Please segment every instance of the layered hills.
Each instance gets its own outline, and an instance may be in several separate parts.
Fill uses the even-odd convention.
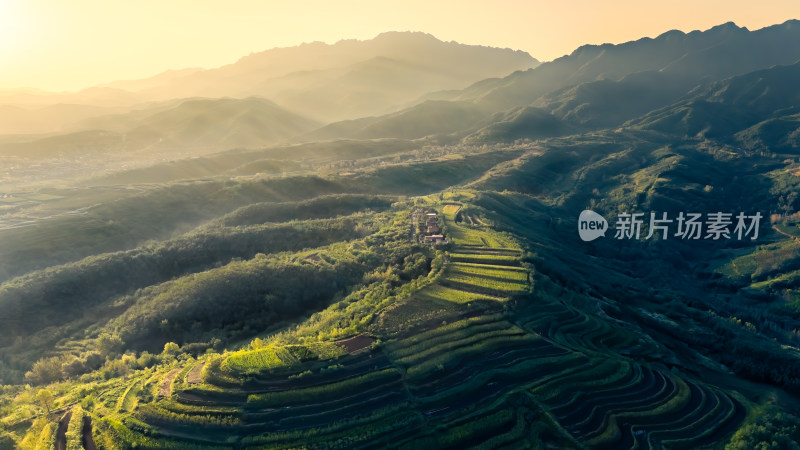
[[[752,31],[730,24],[689,33],[675,31],[620,45],[585,46],[564,57],[521,72],[514,64],[531,60],[517,53],[438,42],[426,34],[386,34],[371,41],[316,44],[252,55],[231,66],[210,71],[195,69],[104,87],[149,95],[159,102],[119,114],[80,119],[87,128],[76,134],[37,137],[14,158],[36,151],[38,139],[73,139],[62,158],[101,154],[87,143],[102,138],[125,154],[120,138],[146,144],[139,153],[197,149],[190,157],[121,168],[2,194],[0,203],[0,345],[0,445],[40,448],[92,445],[108,448],[751,448],[793,446],[800,428],[800,197],[798,21]],[[651,229],[650,215],[674,219],[688,213],[760,216],[756,236],[687,239],[675,230]],[[299,79],[320,81],[314,93],[228,92],[235,83],[244,89],[265,77]],[[471,84],[443,68],[477,54],[516,63],[493,63],[499,73],[469,72],[468,77],[490,77]],[[586,243],[578,235],[578,215],[587,208],[605,217],[611,227],[603,237]],[[306,100],[343,105],[339,119],[312,117],[287,106]],[[386,108],[361,109],[348,87],[402,91],[404,99],[368,95]],[[624,213],[641,213],[644,221],[636,239],[615,232]],[[405,89],[412,72],[428,77],[427,94]],[[381,49],[367,59],[348,59],[350,49]],[[240,78],[243,67],[263,68],[263,77]],[[264,67],[291,60],[291,72],[270,72]],[[345,96],[325,100],[332,79]],[[412,64],[389,50],[400,48],[419,58]],[[177,98],[157,98],[183,85]],[[366,72],[385,85],[363,83]]]

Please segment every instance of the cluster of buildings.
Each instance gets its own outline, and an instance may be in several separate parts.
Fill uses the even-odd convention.
[[[442,233],[439,222],[438,213],[428,208],[424,207],[416,210],[412,215],[412,222],[414,229],[414,234],[419,237],[418,239],[422,242],[433,244],[445,243],[446,241]]]

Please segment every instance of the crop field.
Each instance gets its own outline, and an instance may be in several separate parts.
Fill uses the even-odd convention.
[[[521,263],[522,250],[511,241],[490,230],[454,223],[459,206],[447,203],[442,209],[453,247],[433,281],[388,304],[368,318],[365,328],[334,340],[288,334],[221,355],[198,360],[107,391],[100,399],[123,420],[102,419],[95,428],[99,439],[147,448],[339,447],[344,448],[465,448],[528,447],[534,442],[548,441],[558,448],[646,448],[693,447],[716,441],[744,420],[748,405],[739,398],[695,380],[618,355],[622,353],[657,353],[634,332],[604,320],[546,278],[538,279]],[[351,354],[335,342],[364,339],[371,344]],[[503,304],[519,302],[512,315],[504,311]],[[535,301],[530,301],[534,280],[538,285]],[[149,391],[155,399],[144,399]]]
[[[474,409],[478,404],[492,408],[486,419],[474,414],[470,420],[458,419],[447,436],[423,437],[423,441],[454,445],[498,433],[508,439],[524,437],[528,429],[518,412],[497,406],[512,386],[507,379],[518,373],[544,373],[547,368],[561,367],[581,357],[551,344],[503,319],[503,315],[466,307],[477,300],[495,303],[527,289],[529,273],[518,264],[520,251],[483,230],[469,229],[469,241],[454,240],[474,262],[449,262],[439,280],[389,308],[376,319],[377,330],[391,329],[396,337],[387,339],[382,349],[346,356],[328,355],[312,351],[317,358],[305,363],[289,350],[294,347],[268,345],[229,353],[224,359],[204,363],[210,376],[203,377],[204,383],[178,391],[152,404],[135,408],[136,419],[122,425],[134,434],[155,434],[176,445],[227,445],[232,431],[238,433],[241,445],[289,445],[294,442],[331,439],[345,428],[365,429],[363,439],[376,439],[375,430],[382,430],[380,439],[401,438],[398,424],[405,424],[427,436],[424,416],[446,424],[457,411]],[[441,402],[467,395],[471,399],[443,411]],[[494,368],[474,383],[469,375],[481,365]],[[214,380],[237,380],[239,386],[215,385]],[[289,374],[296,368],[296,376],[269,375],[278,368]],[[187,373],[170,372],[165,379],[179,378],[192,372],[187,367]],[[453,217],[455,205],[445,205],[445,217]],[[204,427],[193,435],[187,431],[200,425]],[[540,364],[533,364],[530,358],[541,358]],[[487,420],[493,424],[488,433]],[[483,244],[490,241],[496,248]]]
[[[462,208],[462,204],[456,204],[450,203],[442,206],[442,212],[447,228],[447,232],[452,240],[459,245],[467,248],[474,247],[480,249],[493,248],[519,252],[518,246],[509,238],[485,226],[467,225],[463,222],[457,222],[456,218]]]
[[[743,254],[732,254],[730,258],[716,267],[715,271],[732,280],[742,280],[746,282],[759,282],[785,270],[796,268],[796,262],[800,256],[800,243],[794,238],[786,238],[774,243],[768,244]]]
[[[500,265],[515,266],[519,265],[519,261],[518,257],[510,255],[483,254],[477,253],[452,253],[450,256],[452,262],[458,262],[482,264],[493,265]]]
[[[500,300],[489,295],[465,290],[457,288],[453,288],[441,285],[436,285],[425,289],[418,294],[420,296],[425,299],[430,299],[434,301],[438,300],[464,304],[475,301],[486,300]]]
[[[423,289],[415,295],[429,303],[435,304],[442,301],[463,304],[483,300],[503,301],[511,296],[525,291],[528,287],[528,272],[520,266],[521,249],[510,246],[511,242],[489,230],[467,228],[454,222],[454,216],[461,206],[447,203],[443,208],[447,228],[456,250],[449,254],[450,263],[438,283]],[[502,244],[510,247],[493,247],[485,243],[501,244],[502,239]]]
[[[117,406],[117,411],[125,411],[129,412],[133,411],[136,407],[138,402],[137,395],[141,391],[141,387],[139,383],[133,382],[128,388],[125,392],[119,399]]]
[[[695,448],[719,438],[718,434],[727,433],[729,426],[744,419],[744,407],[737,399],[698,383],[678,378],[666,373],[643,366],[626,363],[611,364],[599,362],[596,370],[586,373],[579,373],[560,379],[558,383],[548,383],[531,390],[546,405],[551,414],[576,438],[594,448],[649,448],[674,445]]]
[[[480,265],[465,263],[453,263],[448,268],[448,274],[455,274],[472,275],[501,280],[524,282],[528,281],[527,271],[521,268],[502,266]]]
[[[443,206],[442,211],[445,216],[446,219],[450,220],[454,220],[456,215],[461,208],[461,206],[460,205],[452,204],[447,204]]]
[[[520,281],[501,279],[482,277],[474,274],[448,273],[442,281],[442,283],[448,286],[454,287],[454,285],[463,287],[469,290],[487,291],[493,294],[510,294],[524,290],[526,286],[525,281]]]
[[[455,242],[459,242],[461,245],[468,246],[499,248],[510,248],[513,244],[504,237],[496,233],[488,233],[481,227],[470,227],[453,222],[452,225],[448,225],[447,231]]]
[[[390,334],[407,331],[426,323],[441,322],[453,317],[457,317],[465,312],[462,304],[425,296],[418,293],[383,311],[378,317],[376,325],[379,332]]]
[[[226,363],[230,369],[238,372],[245,373],[252,370],[258,372],[265,370],[270,370],[287,365],[278,355],[275,348],[269,347],[255,350],[238,352],[233,354],[227,358]]]

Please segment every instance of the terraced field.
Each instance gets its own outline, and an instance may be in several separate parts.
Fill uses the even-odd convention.
[[[628,448],[656,448],[676,446],[683,448],[698,448],[705,444],[717,441],[731,431],[731,427],[743,421],[745,409],[738,400],[726,394],[698,383],[682,379],[663,371],[624,361],[599,360],[595,370],[583,373],[578,373],[535,387],[532,391],[561,425],[576,438],[591,448],[623,449]]]
[[[553,448],[697,448],[725,437],[743,421],[748,406],[738,397],[684,376],[626,357],[633,352],[652,351],[634,332],[597,317],[603,310],[589,311],[544,278],[536,280],[521,260],[522,251],[505,236],[484,227],[455,222],[458,206],[449,204],[442,210],[453,246],[436,281],[386,307],[375,316],[366,341],[380,338],[381,342],[349,355],[333,342],[300,346],[268,347],[229,353],[222,359],[208,359],[165,374],[154,386],[164,398],[143,405],[131,397],[144,390],[135,384],[119,395],[117,408],[135,412],[119,424],[129,442],[159,442],[159,448],[303,447],[312,448],[528,448],[535,444]],[[328,346],[339,351],[326,354]]]
[[[528,291],[528,276],[527,271],[519,267],[519,250],[508,250],[508,254],[499,255],[495,254],[493,249],[487,248],[483,250],[479,248],[471,247],[467,258],[461,258],[462,253],[450,253],[450,259],[452,263],[447,268],[438,283],[424,289],[415,295],[427,301],[444,301],[456,303],[466,303],[483,300],[504,301],[514,295]]]

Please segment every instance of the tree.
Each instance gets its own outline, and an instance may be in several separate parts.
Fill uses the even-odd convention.
[[[103,333],[98,337],[97,342],[97,350],[99,350],[102,355],[107,355],[112,352],[122,347],[123,343],[119,336],[113,335],[113,336],[107,333]]]
[[[50,414],[53,401],[53,394],[50,390],[46,389],[40,389],[37,394],[37,399],[42,407],[46,408],[49,415]]]
[[[250,344],[251,348],[255,350],[264,347],[264,342],[263,340],[259,338],[255,338]]]
[[[175,355],[179,353],[180,349],[180,348],[177,343],[171,342],[167,342],[164,347],[163,354],[168,355]]]
[[[32,369],[25,374],[26,381],[32,384],[45,384],[59,380],[63,377],[63,371],[62,367],[63,363],[63,357],[53,357],[43,358],[34,363]]]
[[[209,346],[214,350],[218,351],[222,350],[223,346],[223,341],[217,337],[212,337],[210,341],[209,342]]]
[[[101,367],[105,360],[103,356],[98,352],[88,352],[85,357],[85,366],[87,370],[95,370]]]
[[[151,367],[159,362],[156,356],[144,350],[139,357],[137,361],[137,365],[141,368]]]

